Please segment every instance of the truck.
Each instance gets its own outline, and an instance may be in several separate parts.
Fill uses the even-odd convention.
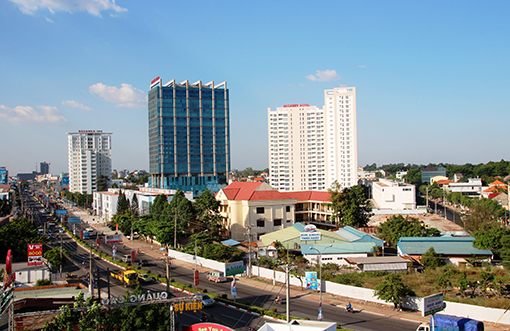
[[[111,272],[111,276],[116,279],[120,280],[124,285],[125,287],[130,286],[136,286],[138,283],[138,276],[136,272],[132,270],[128,269],[129,270],[122,270],[114,272]]]
[[[436,315],[432,315],[431,318],[430,323],[423,323],[419,325],[416,331],[484,331],[484,326],[483,322],[475,320],[468,318],[442,314],[438,314]],[[434,321],[434,330],[432,330],[432,324]]]

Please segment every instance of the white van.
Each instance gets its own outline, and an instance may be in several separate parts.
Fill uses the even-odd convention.
[[[206,276],[207,280],[216,282],[217,283],[222,282],[226,282],[227,280],[227,278],[223,272],[219,271],[209,271]]]

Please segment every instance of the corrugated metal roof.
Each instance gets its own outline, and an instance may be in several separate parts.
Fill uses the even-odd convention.
[[[370,253],[374,247],[374,243],[366,242],[353,242],[355,243],[347,242],[342,243],[324,244],[301,244],[301,250],[302,254],[311,255],[318,255],[317,249],[324,256],[331,254],[357,253]],[[314,249],[310,249],[313,247]]]
[[[473,247],[474,237],[458,237],[444,236],[442,237],[401,237],[397,245],[397,246],[403,254],[414,255],[422,255],[429,249],[433,247],[436,253],[446,255],[492,255],[491,250],[484,250]]]
[[[221,241],[221,245],[222,244],[229,246],[233,246],[241,244],[239,243],[241,242],[232,239],[228,239],[228,240]]]
[[[382,246],[384,242],[384,241],[371,235],[361,231],[349,226],[344,226],[344,227],[336,231],[335,232],[335,233],[351,242],[359,241],[372,242],[378,245],[378,246]]]
[[[301,244],[300,237],[300,233],[305,232],[303,223],[296,223],[291,227],[290,227],[269,233],[260,236],[263,246],[267,246],[276,241],[277,240],[286,246],[286,242],[290,244],[288,248],[293,249],[298,248],[292,243]],[[332,243],[337,242],[347,242],[347,240],[339,236],[333,232],[320,229],[315,230],[321,233],[321,240],[316,242]]]

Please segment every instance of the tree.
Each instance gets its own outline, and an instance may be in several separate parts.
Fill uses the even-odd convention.
[[[223,228],[221,215],[219,214],[220,202],[215,198],[213,193],[207,188],[205,191],[201,193],[199,197],[197,197],[193,203],[193,208],[196,215],[197,227],[199,231],[206,229],[208,229],[213,237],[217,237],[222,229]]]
[[[464,225],[465,230],[471,233],[478,231],[484,231],[490,227],[496,226],[498,215],[494,214],[498,211],[498,207],[492,204],[492,202],[498,203],[492,200],[488,199],[471,200],[471,202],[469,205],[469,211],[467,215],[462,218]]]
[[[465,273],[460,273],[457,280],[458,282],[458,287],[460,292],[463,297],[465,296],[465,292],[469,286],[470,284]]]
[[[117,204],[117,214],[122,214],[128,211],[130,208],[129,200],[126,197],[123,191],[121,190],[120,189]]]
[[[445,263],[441,256],[442,255],[437,254],[434,248],[430,247],[422,256],[420,262],[425,268],[435,268],[440,267],[445,265]]]
[[[409,295],[413,295],[411,289],[404,284],[401,274],[388,274],[383,281],[376,285],[374,294],[380,299],[394,304],[395,308],[400,304],[405,296]]]
[[[443,294],[445,294],[448,288],[452,286],[451,277],[451,272],[449,269],[445,269],[443,273],[437,278],[436,283],[439,287],[441,290]]]
[[[48,243],[48,237],[39,233],[36,226],[32,222],[22,217],[13,220],[0,228],[0,257],[4,259],[9,249],[11,249],[15,261],[24,259],[26,260],[28,244],[39,243]]]
[[[109,177],[102,174],[100,174],[97,178],[96,185],[97,183],[97,190],[100,191],[107,191],[109,186]]]
[[[328,206],[333,210],[333,218],[339,221],[338,223],[355,227],[365,227],[370,219],[372,209],[362,186],[357,185],[340,190],[339,182],[335,181],[331,189],[327,189],[331,196],[330,198],[331,202]]]
[[[137,194],[133,194],[133,200],[132,198],[130,209],[134,217],[137,218],[139,214],[138,203]]]
[[[440,235],[440,231],[434,228],[425,227],[417,218],[406,216],[405,218],[401,215],[392,215],[388,220],[380,225],[377,229],[379,237],[394,246],[396,246],[401,236],[402,237],[427,237]]]
[[[51,265],[51,266],[56,268],[58,269],[61,267],[65,267],[69,261],[68,258],[72,258],[73,255],[68,251],[66,249],[62,249],[62,255],[61,252],[60,247],[56,247],[48,251],[44,252],[44,258],[46,258]]]

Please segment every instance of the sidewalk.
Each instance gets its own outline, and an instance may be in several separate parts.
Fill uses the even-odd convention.
[[[421,312],[401,311],[395,311],[392,305],[385,305],[329,294],[323,293],[323,304],[328,305],[335,306],[339,309],[344,309],[348,302],[352,303],[354,309],[368,313],[389,318],[405,320],[420,323],[430,321],[430,317],[422,317]],[[134,240],[134,249],[139,249],[141,254],[136,257],[139,259],[144,257],[144,255],[160,260],[164,258],[165,254],[158,249],[162,246],[154,243],[151,249],[151,243],[141,240]],[[291,286],[291,299],[296,297],[310,301],[310,307],[318,307],[319,301],[319,294],[317,291],[303,290],[299,287]],[[247,286],[269,291],[273,288],[272,280],[254,277],[250,278],[242,277],[237,280],[238,284],[243,284]],[[490,331],[510,331],[510,326],[501,324],[495,326],[491,323],[485,322],[485,330]],[[173,266],[177,266],[193,270],[194,264],[174,259],[172,259]],[[276,283],[274,290],[275,295],[284,284]],[[123,237],[123,243],[130,246],[132,242]],[[200,272],[205,272],[211,270],[207,268],[199,266]],[[97,222],[94,223],[88,222],[94,227],[102,226]],[[271,306],[272,302],[265,302]],[[94,216],[89,216],[91,221]]]

